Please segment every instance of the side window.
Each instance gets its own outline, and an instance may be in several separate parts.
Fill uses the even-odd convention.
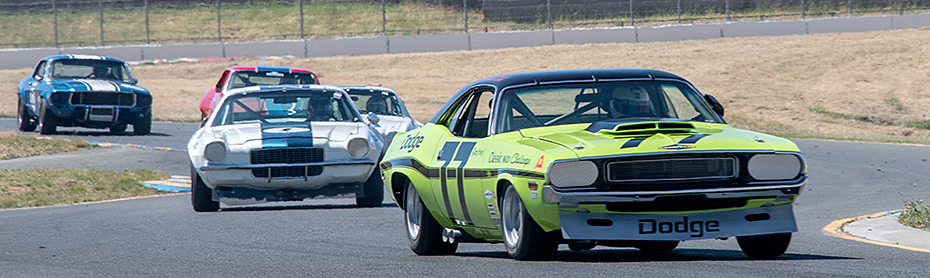
[[[475,89],[470,93],[468,98],[458,110],[454,121],[450,129],[455,136],[474,138],[482,138],[488,136],[489,115],[490,117],[493,95],[493,88],[489,87],[481,87]]]
[[[33,74],[33,77],[39,76],[40,77],[44,77],[45,75],[46,68],[47,64],[47,61],[41,61],[37,66]]]

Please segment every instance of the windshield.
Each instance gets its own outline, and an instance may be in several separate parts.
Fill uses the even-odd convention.
[[[66,59],[52,61],[50,73],[52,79],[90,79],[113,80],[130,80],[129,72],[123,63],[113,61],[101,60]]]
[[[395,116],[405,117],[406,113],[397,97],[393,94],[376,90],[365,90],[355,89],[347,91],[353,100],[360,113],[364,113],[373,112],[378,115]]]
[[[500,98],[497,117],[497,134],[525,128],[606,121],[619,121],[631,119],[653,120],[670,119],[678,119],[692,121],[716,122],[717,118],[703,100],[701,96],[687,84],[681,82],[652,80],[654,81],[632,81],[600,82],[535,86],[505,91]]]
[[[325,91],[309,91],[289,90],[285,92],[263,92],[232,95],[225,98],[213,121],[212,126],[259,123],[279,123],[319,121],[358,122],[360,118],[357,113],[343,97],[342,92]]]
[[[250,86],[263,85],[302,84],[318,84],[318,83],[313,74],[305,72],[291,72],[291,73],[280,71],[239,71],[234,73],[230,77],[227,85],[227,89],[232,89]]]

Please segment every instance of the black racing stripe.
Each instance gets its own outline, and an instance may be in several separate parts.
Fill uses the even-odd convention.
[[[445,204],[447,212],[448,212],[448,216],[452,222],[455,222],[455,219],[451,204],[449,201],[449,197],[447,183],[446,172],[448,171],[440,171],[440,175],[441,189]]]
[[[392,167],[392,163],[390,162],[382,162],[380,165],[381,169],[384,170],[388,170]]]
[[[694,144],[701,139],[710,135],[706,134],[695,134],[688,137],[684,138],[677,143],[682,144]]]
[[[627,141],[622,145],[621,149],[628,148],[636,147],[644,141],[644,139],[631,139]]]
[[[466,178],[485,178],[490,177],[492,176],[489,170],[464,170],[463,176]]]
[[[509,174],[519,176],[535,178],[541,179],[544,178],[544,175],[538,173],[522,171],[518,170],[508,169],[502,169],[498,170],[498,175],[503,174]]]
[[[457,176],[457,181],[459,193],[459,200],[462,207],[464,220],[469,225],[473,225],[473,222],[468,211],[468,207],[465,198],[464,189],[463,174],[457,173],[456,178]],[[462,172],[463,171],[462,167],[455,170],[458,172]]]
[[[505,173],[508,174],[519,176],[529,177],[542,179],[545,176],[541,173],[510,169],[486,168],[484,169],[465,169],[462,174],[462,177],[467,179],[478,178],[493,178]],[[428,178],[440,178],[440,169],[427,167],[415,159],[409,158],[403,158],[381,163],[382,167],[386,170],[389,168],[407,166],[415,169],[424,176]],[[447,178],[456,175],[455,169],[447,169]],[[386,164],[388,168],[384,168]]]

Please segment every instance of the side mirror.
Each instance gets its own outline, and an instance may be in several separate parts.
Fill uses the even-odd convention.
[[[40,75],[35,75],[34,78],[36,81],[40,81],[44,78]]]
[[[380,122],[380,118],[373,112],[368,112],[367,116],[369,121],[371,124],[376,125]]]
[[[130,80],[132,84],[138,84],[139,82],[139,80],[135,78],[133,78]]]
[[[704,95],[704,99],[711,107],[714,111],[715,112],[721,116],[725,115],[724,114],[724,108],[720,102],[714,97],[711,95],[706,95],[708,94]]]

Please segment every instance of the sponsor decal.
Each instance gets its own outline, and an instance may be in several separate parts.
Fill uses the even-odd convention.
[[[695,148],[697,146],[691,145],[673,144],[671,145],[670,145],[659,147],[661,149],[672,150],[691,149]]]
[[[406,138],[403,140],[400,146],[399,150],[407,150],[408,153],[412,152],[415,149],[420,147],[420,145],[424,139],[424,136],[420,136],[418,131],[415,135],[407,134]]]
[[[477,148],[473,150],[471,154],[472,157],[479,156],[483,156],[483,155],[485,151],[484,149],[477,149]]]
[[[284,77],[284,74],[280,72],[274,71],[270,71],[265,73],[266,76],[279,77]]]
[[[517,153],[511,155],[503,154],[499,154],[492,151],[489,155],[488,163],[504,163],[524,165],[528,165],[531,163],[531,159],[527,157],[521,155]]]
[[[530,192],[530,195],[531,199],[538,199],[538,195],[537,192]]]
[[[485,199],[486,197],[489,201],[490,200],[494,198],[494,192],[493,194],[490,190],[486,189],[484,193]]]
[[[682,221],[668,222],[663,222],[653,219],[639,219],[639,234],[653,234],[660,233],[664,234],[673,233],[681,233],[690,234],[691,237],[703,237],[705,232],[716,232],[720,231],[720,222],[716,220],[699,221],[690,221],[686,215]]]
[[[495,226],[501,226],[501,219],[498,217],[492,217],[491,219],[493,222]]]
[[[497,212],[495,205],[493,203],[491,204],[487,204],[487,207],[491,216],[496,216],[498,215]]]
[[[544,159],[544,155],[541,155],[536,164],[534,168],[534,171],[542,171]]]

